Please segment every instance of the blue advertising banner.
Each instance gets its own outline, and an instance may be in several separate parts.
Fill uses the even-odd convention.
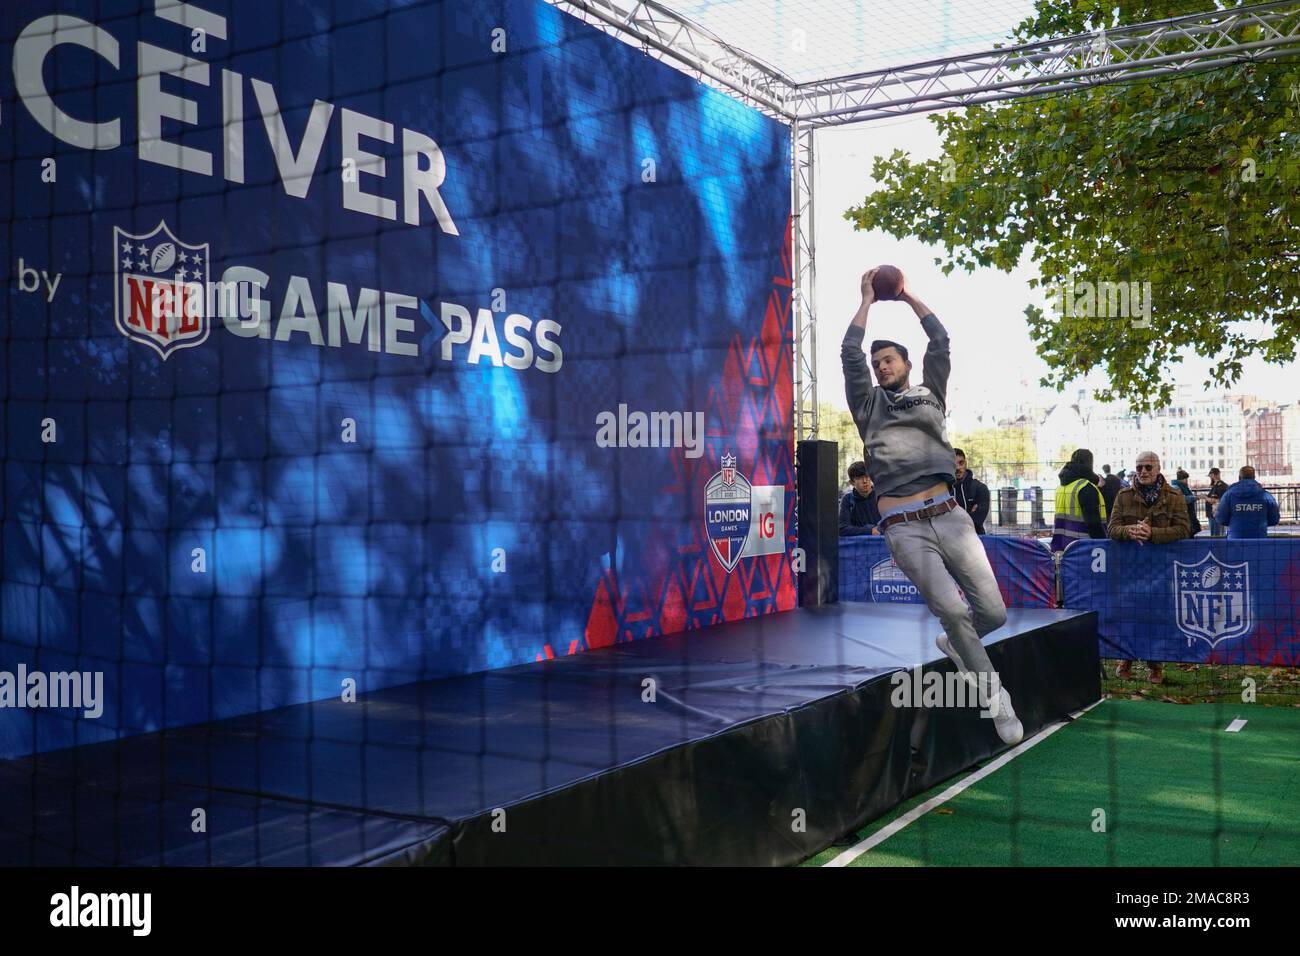
[[[1236,540],[1200,538],[1161,545],[1096,540],[1074,542],[1065,550],[1060,567],[1066,608],[1098,611],[1102,655],[1110,657],[1193,663],[1246,664],[1295,667],[1300,660],[1300,540]]]
[[[8,266],[0,319],[4,351],[0,587],[0,757],[195,722],[321,697],[502,666],[794,607],[788,549],[793,546],[788,129],[540,1],[267,3],[256,0],[48,0],[0,6],[0,260]],[[35,673],[99,674],[103,696],[79,709],[32,694]]]
[[[1056,606],[1056,572],[1051,552],[1037,540],[994,536],[981,536],[1006,607],[1051,608]],[[899,603],[923,603],[917,590],[893,561],[884,538],[875,534],[839,538],[839,596],[841,600]]]

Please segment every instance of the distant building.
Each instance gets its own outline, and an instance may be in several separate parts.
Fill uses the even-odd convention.
[[[1279,407],[1279,411],[1282,422],[1283,448],[1283,455],[1286,465],[1292,470],[1288,473],[1294,475],[1300,472],[1300,402],[1294,402]]]
[[[1073,403],[1065,398],[1047,408],[1039,410],[1035,426],[1035,445],[1044,457],[1059,456],[1063,448],[1075,449],[1089,446],[1090,432],[1086,394],[1086,390],[1079,390]],[[1039,474],[1035,476],[1035,483],[1049,487],[1056,487],[1058,470],[1066,464],[1067,459],[1058,460],[1045,460]]]
[[[1288,476],[1292,474],[1292,465],[1287,453],[1285,438],[1285,424],[1282,410],[1275,405],[1254,408],[1245,414],[1246,444],[1246,459],[1244,463],[1252,465],[1260,477],[1273,477]]]
[[[1178,389],[1174,404],[1156,414],[1163,423],[1163,442],[1159,449],[1165,470],[1171,473],[1178,467],[1185,468],[1198,484],[1206,481],[1205,476],[1211,467],[1219,467],[1225,475],[1234,474],[1246,461],[1246,445],[1245,422],[1240,405],[1223,396],[1197,398],[1189,387]]]
[[[1055,486],[1057,471],[1063,466],[1062,449],[1084,447],[1092,449],[1097,472],[1107,463],[1113,471],[1132,471],[1138,453],[1150,449],[1160,454],[1163,471],[1171,478],[1179,467],[1188,470],[1192,487],[1206,488],[1209,468],[1219,467],[1226,481],[1232,482],[1242,464],[1252,464],[1260,477],[1287,482],[1300,475],[1300,401],[1282,405],[1251,395],[1208,394],[1189,386],[1178,387],[1170,406],[1149,414],[1133,414],[1124,402],[1101,403],[1090,398],[1085,390],[1078,390],[1072,398],[1045,390],[1025,389],[1024,396],[1000,409],[986,405],[961,421],[962,429],[995,429],[997,447],[980,448],[982,458],[990,464],[982,478],[998,484]],[[1019,468],[1008,468],[1018,453],[1029,452],[1035,460],[1026,460]]]
[[[1172,404],[1151,414],[1133,414],[1124,403],[1082,403],[1081,410],[1088,428],[1088,442],[1097,465],[1110,464],[1113,470],[1132,470],[1137,455],[1143,450],[1153,450],[1160,456],[1164,473],[1171,475],[1180,467],[1188,470],[1193,486],[1204,484],[1210,467],[1219,467],[1226,474],[1232,474],[1247,461],[1246,421],[1240,404],[1225,396],[1207,396],[1187,386],[1177,388]]]
[[[1130,413],[1124,405],[1113,403],[1108,405],[1097,405],[1091,420],[1090,439],[1096,467],[1100,469],[1102,465],[1109,464],[1113,472],[1124,470],[1131,473],[1137,456],[1141,451],[1152,449],[1159,440],[1158,431],[1151,416]]]

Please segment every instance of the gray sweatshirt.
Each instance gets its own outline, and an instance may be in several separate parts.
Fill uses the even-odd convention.
[[[920,321],[930,341],[923,359],[923,382],[899,394],[874,385],[866,354],[862,347],[865,329],[851,324],[842,341],[842,359],[848,405],[864,443],[865,457],[878,497],[906,497],[940,481],[954,481],[955,457],[945,433],[946,389],[951,366],[947,332],[932,312]]]

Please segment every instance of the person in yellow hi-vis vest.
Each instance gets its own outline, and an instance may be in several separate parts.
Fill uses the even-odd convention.
[[[1063,551],[1071,541],[1086,538],[1103,539],[1107,537],[1107,508],[1099,487],[1099,480],[1093,469],[1093,455],[1089,449],[1079,449],[1073,452],[1070,462],[1059,472],[1060,486],[1056,492],[1054,528],[1051,544],[1052,551]]]

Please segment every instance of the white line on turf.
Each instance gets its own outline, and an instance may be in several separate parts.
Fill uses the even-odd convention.
[[[1225,732],[1234,733],[1239,732],[1247,725],[1247,720],[1235,717],[1227,727]]]
[[[917,806],[822,865],[826,867],[843,867],[902,830],[908,825],[949,800],[1002,767],[1016,757],[1035,746],[1071,722],[1099,705],[1103,700],[1098,701],[1070,715],[1070,720],[1061,720],[1044,728],[1037,734],[1013,748],[936,796]]]

